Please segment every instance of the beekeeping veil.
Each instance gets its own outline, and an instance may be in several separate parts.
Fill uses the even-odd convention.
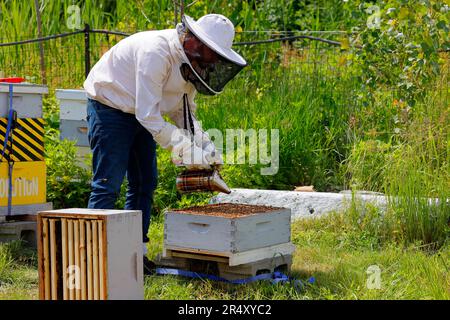
[[[199,52],[185,52],[188,63],[184,63],[181,67],[181,72],[186,81],[190,81],[196,88],[199,93],[209,95],[213,95],[221,93],[225,85],[239,73],[247,64],[244,58],[232,49],[232,45],[234,37],[234,27],[231,21],[222,15],[216,14],[208,14],[195,21],[190,17],[184,14],[181,27],[184,32],[188,31],[216,54],[213,60],[205,61]]]

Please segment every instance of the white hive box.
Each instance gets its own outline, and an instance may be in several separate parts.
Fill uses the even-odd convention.
[[[39,273],[39,287],[40,299],[51,300],[90,300],[107,299],[111,300],[124,299],[143,299],[143,265],[142,242],[142,218],[141,211],[126,210],[79,209],[75,208],[38,212],[38,251]]]
[[[87,97],[84,90],[66,89],[58,89],[54,92],[56,97],[60,103],[60,138],[73,140],[76,142],[76,146],[83,147],[89,146],[87,136]]]
[[[60,139],[68,139],[74,141],[77,148],[77,157],[80,166],[87,168],[86,160],[91,152],[89,145],[87,131],[88,133],[87,114],[87,96],[84,89],[57,89],[54,94],[60,103]]]
[[[52,205],[46,202],[46,167],[44,159],[44,124],[42,106],[43,95],[48,94],[47,86],[28,83],[13,83],[12,106],[17,113],[17,122],[12,134],[14,141],[11,154],[7,150],[5,154],[10,155],[15,163],[12,174],[11,215],[25,215],[30,214],[35,215],[37,211],[51,209]],[[5,156],[0,163],[0,219],[8,214],[9,182],[9,167]],[[0,83],[0,114],[1,140],[0,145],[3,146],[4,138],[8,121],[9,107],[9,83]]]
[[[230,265],[237,265],[272,257],[277,254],[290,255],[294,250],[294,246],[290,243],[291,233],[291,216],[290,209],[237,204],[225,204],[209,205],[178,210],[166,211],[165,216],[164,245],[164,256],[170,256],[170,251],[180,251],[227,257]]]
[[[48,88],[45,86],[23,83],[13,83],[13,107],[17,112],[17,118],[42,118],[42,95],[48,93]],[[0,83],[0,117],[7,117],[9,108],[9,85],[5,83]]]

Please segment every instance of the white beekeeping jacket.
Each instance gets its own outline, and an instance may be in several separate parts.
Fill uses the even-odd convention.
[[[191,110],[195,111],[196,105],[193,100],[196,93],[195,87],[190,83],[184,80],[180,71],[181,64],[187,61],[176,28],[167,30],[139,32],[124,39],[107,51],[93,67],[84,83],[84,87],[89,97],[109,106],[135,115],[137,119],[153,136],[156,142],[165,148],[170,150],[172,146],[171,135],[177,128],[183,128],[183,94],[187,94]],[[176,126],[164,120],[164,114],[176,122]],[[196,131],[202,128],[194,116],[194,123]]]

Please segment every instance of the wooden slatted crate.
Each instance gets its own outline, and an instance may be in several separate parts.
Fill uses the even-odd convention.
[[[65,209],[39,212],[38,217],[38,251],[39,273],[39,287],[40,299],[55,300],[143,299],[142,222],[141,211],[118,210],[82,209]]]

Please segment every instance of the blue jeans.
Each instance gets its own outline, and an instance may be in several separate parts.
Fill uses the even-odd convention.
[[[128,185],[126,197],[125,210],[142,210],[143,242],[149,242],[147,235],[150,223],[150,214],[154,191],[157,185],[157,175],[156,144],[150,132],[141,125],[133,114],[129,114],[105,105],[95,100],[88,99],[87,106],[88,137],[93,156],[93,170],[92,189],[89,200],[88,208],[113,209],[120,192],[121,185],[126,174]]]

